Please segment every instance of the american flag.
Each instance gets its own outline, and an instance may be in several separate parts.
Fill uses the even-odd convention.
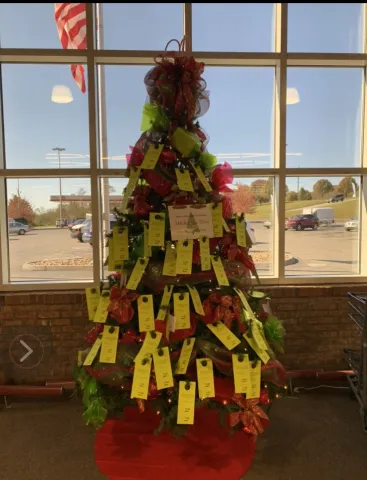
[[[86,3],[55,3],[55,18],[59,36],[63,49],[86,49]],[[86,93],[85,77],[83,65],[76,65],[74,64],[70,66],[73,78],[82,92]]]

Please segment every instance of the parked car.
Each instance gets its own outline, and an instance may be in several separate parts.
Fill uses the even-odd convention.
[[[56,220],[56,228],[62,228],[67,226],[68,224],[68,220],[66,219],[61,219]]]
[[[339,194],[335,195],[328,200],[328,203],[330,203],[343,202],[345,198],[344,194]]]
[[[69,231],[70,230],[71,230],[73,226],[83,224],[85,222],[86,218],[80,218],[76,220],[75,220],[72,222],[68,224]]]
[[[71,238],[78,238],[79,235],[80,237],[81,228],[83,227],[90,222],[90,219],[87,219],[82,222],[83,223],[77,224],[75,224],[75,225],[71,227]]]
[[[31,230],[30,226],[28,225],[13,221],[9,221],[8,224],[8,232],[9,234],[13,234],[24,235]]]
[[[317,230],[319,226],[319,222],[318,218],[314,215],[310,214],[306,215],[299,215],[293,216],[286,220],[285,225],[285,229],[294,229],[298,231],[309,229]]]
[[[89,243],[92,247],[92,225],[90,225],[90,227],[84,230],[82,237],[82,241],[86,243]],[[110,231],[112,230],[115,225],[116,225],[117,221],[114,219],[115,220],[110,220]]]
[[[86,220],[82,226],[77,230],[77,234],[76,239],[77,237],[78,241],[83,242],[83,234],[89,230],[92,226],[92,221],[90,220]]]
[[[355,218],[352,218],[346,222],[344,226],[346,231],[358,230],[359,228],[359,220]]]
[[[263,225],[265,228],[270,229],[272,225],[272,222],[269,220],[268,220],[264,222]]]

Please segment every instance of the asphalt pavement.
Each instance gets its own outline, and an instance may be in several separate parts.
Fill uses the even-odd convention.
[[[286,241],[285,250],[296,259],[296,263],[286,266],[286,273],[290,275],[349,275],[358,273],[358,232],[345,232],[343,221],[339,221],[334,226],[322,228],[316,231],[308,230],[299,232],[295,231],[286,231],[285,236]],[[55,271],[32,271],[22,269],[23,265],[29,262],[48,259],[87,258],[92,256],[92,249],[90,245],[81,243],[77,240],[71,238],[69,230],[65,229],[53,229],[49,230],[34,230],[23,236],[9,236],[10,262],[10,276],[12,281],[87,281],[92,279],[92,267],[77,270],[63,269]],[[254,251],[273,251],[274,239],[274,232],[272,228],[267,229],[263,226],[263,222],[253,222],[251,226],[255,229],[256,243],[253,248]],[[271,274],[271,263],[256,265],[261,276]]]

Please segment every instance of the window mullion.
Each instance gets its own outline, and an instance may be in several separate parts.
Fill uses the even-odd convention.
[[[97,130],[96,99],[96,90],[94,58],[93,54],[95,42],[94,36],[95,14],[95,3],[89,3],[86,5],[87,27],[87,62],[88,84],[88,103],[89,125],[90,173],[91,171],[91,196],[92,218],[92,228],[95,240],[92,245],[93,253],[93,279],[95,285],[99,285],[101,278],[101,253],[100,246],[101,244],[99,235],[100,229],[100,196],[98,176],[97,174],[98,168]]]

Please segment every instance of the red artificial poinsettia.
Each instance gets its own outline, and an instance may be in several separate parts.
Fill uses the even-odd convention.
[[[124,324],[128,323],[133,319],[134,315],[134,310],[131,304],[131,302],[137,299],[139,295],[129,290],[125,287],[121,288],[117,285],[112,287],[110,294],[110,303],[108,309],[110,316],[120,324]]]

